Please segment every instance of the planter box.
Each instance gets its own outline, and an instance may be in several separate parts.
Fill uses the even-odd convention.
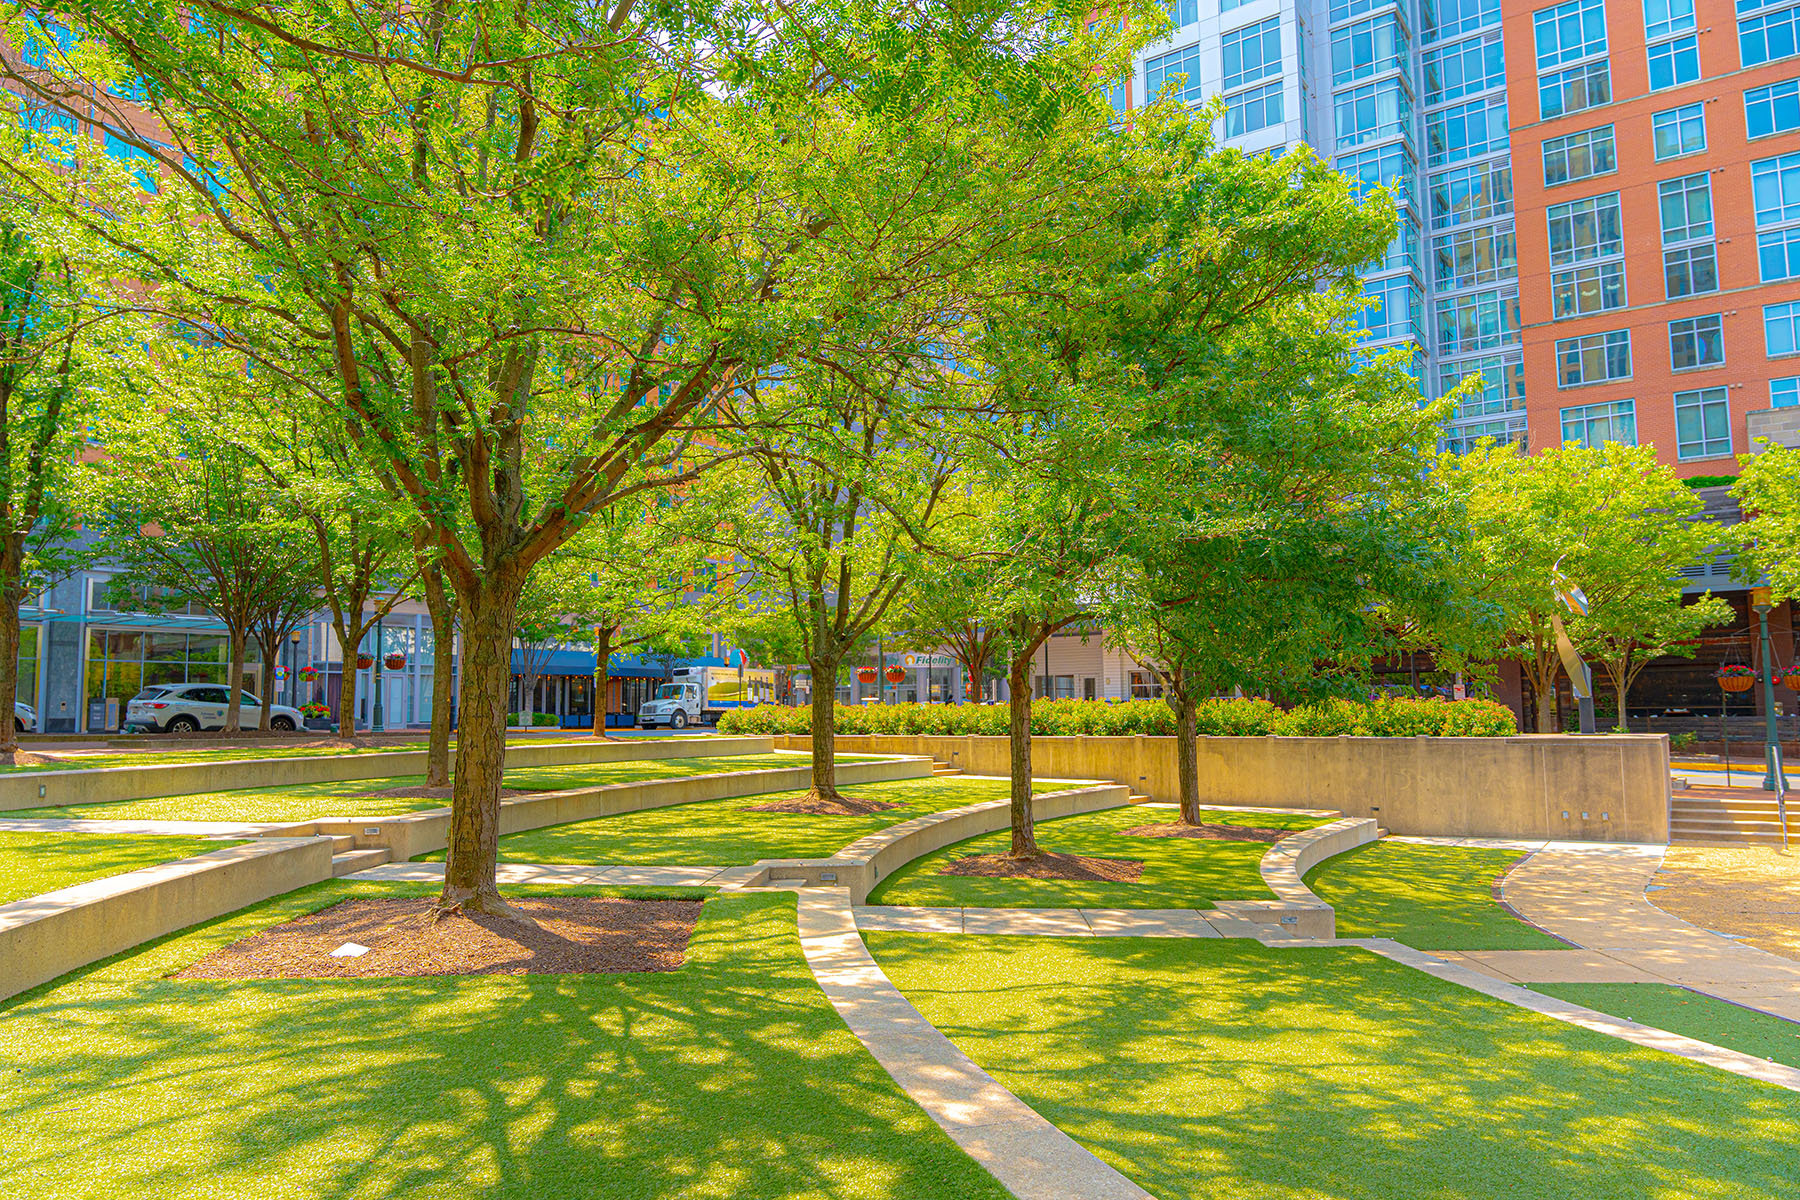
[[[334,731],[337,725],[331,718],[304,718],[302,727],[308,730],[325,731]]]

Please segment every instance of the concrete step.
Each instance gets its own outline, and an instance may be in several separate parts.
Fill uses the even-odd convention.
[[[391,856],[390,851],[384,848],[334,854],[332,861],[333,877],[339,877],[365,870],[387,863]]]
[[[1145,794],[1134,794],[1128,796],[1127,804],[1139,804],[1148,803],[1153,801],[1153,797]]]
[[[354,837],[350,835],[331,835],[333,852],[334,856],[354,849]]]
[[[961,768],[950,767],[939,764],[935,765],[932,773],[934,777],[939,777],[958,776],[965,773]]]

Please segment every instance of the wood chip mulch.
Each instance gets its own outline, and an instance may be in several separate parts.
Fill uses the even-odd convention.
[[[679,969],[703,902],[571,897],[512,900],[513,907],[536,924],[522,924],[478,913],[426,923],[433,899],[357,899],[281,924],[227,946],[175,974],[177,978],[234,979],[415,977],[422,976],[666,972]],[[368,947],[368,953],[352,957],[331,957],[331,952],[350,943]]]
[[[1647,894],[1652,903],[1666,912],[1708,930],[1738,935],[1744,942],[1784,958],[1800,960],[1800,854],[1784,853],[1776,846],[1677,846],[1671,846],[1653,882],[1661,887]]]
[[[352,796],[360,798],[417,798],[451,800],[453,793],[453,786],[431,787],[416,785],[387,788],[380,790],[351,793]],[[499,795],[503,799],[526,794],[526,790],[507,788],[502,788]]]
[[[1122,835],[1153,838],[1186,838],[1202,840],[1217,840],[1273,843],[1291,835],[1295,831],[1260,827],[1213,823],[1203,823],[1192,825],[1176,822],[1141,825],[1120,831]]]
[[[843,816],[861,816],[901,807],[900,803],[868,800],[845,796],[839,801],[831,801],[808,797],[778,801],[747,807],[742,811]]]
[[[1045,851],[1030,859],[1016,859],[1004,854],[975,855],[952,859],[941,868],[940,874],[977,877],[1022,878],[1092,882],[1139,882],[1144,866],[1142,861],[1071,855]]]

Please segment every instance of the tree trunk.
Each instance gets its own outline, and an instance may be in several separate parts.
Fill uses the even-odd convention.
[[[474,911],[517,917],[499,895],[496,879],[500,794],[505,763],[508,698],[517,601],[524,580],[489,574],[475,594],[463,597],[463,654],[453,795],[443,890],[436,909],[439,917]]]
[[[336,628],[339,637],[342,654],[340,676],[340,695],[338,705],[338,735],[341,740],[352,741],[355,735],[355,714],[356,680],[355,649],[346,649],[350,644],[345,640],[347,632],[341,625]]]
[[[534,714],[533,695],[538,677],[531,673],[521,674],[519,726],[523,729],[532,727]]]
[[[244,665],[246,637],[242,630],[228,630],[228,655],[229,659],[227,684],[228,694],[224,733],[235,733],[241,731],[241,705],[242,691],[241,687]]]
[[[1034,642],[1015,657],[1009,667],[1010,710],[1009,725],[1011,846],[1010,855],[1015,858],[1033,858],[1041,853],[1035,839],[1034,815],[1032,806],[1031,717],[1030,672],[1037,646]]]
[[[610,680],[609,659],[614,627],[597,627],[595,642],[596,665],[595,670],[594,722],[593,737],[606,739],[606,718]]]
[[[433,671],[432,708],[428,741],[426,787],[446,787],[450,782],[449,738],[451,732],[455,690],[455,601],[445,594],[440,577],[437,591],[443,608],[432,602],[428,588],[427,603],[433,623]]]
[[[1183,824],[1196,825],[1201,824],[1197,755],[1197,706],[1185,684],[1170,694],[1168,702],[1175,712],[1177,723],[1176,755],[1178,772],[1180,819]]]
[[[1555,732],[1556,708],[1557,710],[1554,676],[1546,687],[1533,682],[1537,693],[1536,732],[1540,734],[1547,734]]]
[[[19,608],[23,595],[22,573],[24,557],[22,535],[8,535],[0,544],[0,764],[12,765],[19,748],[15,723],[14,705],[17,699],[18,675],[18,658],[21,638]]]
[[[258,729],[265,732],[271,729],[271,712],[274,702],[275,674],[275,658],[277,650],[266,641],[259,639],[262,643],[262,653],[260,697],[261,702]]]
[[[836,682],[839,665],[837,660],[809,658],[808,663],[812,678],[810,741],[812,757],[812,784],[808,799],[841,803],[842,798],[835,786],[835,704]]]
[[[1623,672],[1613,673],[1617,706],[1617,718],[1615,732],[1628,732],[1626,710],[1629,681],[1627,675]]]

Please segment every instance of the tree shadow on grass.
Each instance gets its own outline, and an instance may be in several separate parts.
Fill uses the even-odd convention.
[[[1275,949],[1244,942],[936,937],[882,933],[868,939],[885,971],[949,1037],[1037,1109],[1159,1197],[1532,1198],[1687,1196],[1791,1197],[1797,1193],[1793,1144],[1800,1135],[1800,1096],[1537,1016],[1353,949]]]
[[[894,1085],[844,1028],[806,971],[794,934],[791,896],[762,896],[709,903],[681,971],[664,974],[317,981],[148,981],[15,1006],[5,1020],[23,1046],[0,1114],[12,1138],[0,1182],[13,1195],[273,1194],[327,1197],[764,1196],[952,1197],[1004,1195]],[[107,1188],[95,1191],[94,1164],[105,1164]]]

